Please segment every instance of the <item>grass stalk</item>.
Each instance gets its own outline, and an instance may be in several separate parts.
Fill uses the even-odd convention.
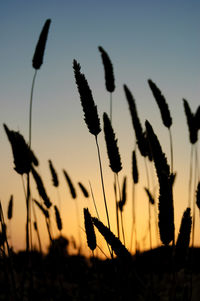
[[[82,243],[80,229],[80,223],[79,212],[79,208],[77,200],[74,200],[76,213],[77,222],[78,226],[78,230],[79,244],[80,244],[79,247],[79,254],[81,254],[82,248]]]
[[[194,151],[195,155],[194,160],[194,191],[192,194],[193,198],[193,215],[192,232],[192,248],[194,248],[195,231],[195,226],[196,218],[195,220],[196,210],[196,201],[195,194],[198,181],[198,150],[197,146],[198,146],[196,142],[194,145]]]
[[[116,192],[117,182],[116,175],[114,172],[114,187],[115,201],[116,213],[116,217],[117,231],[118,239],[120,239],[120,235],[119,224],[119,210],[117,198],[117,190]]]
[[[31,148],[32,132],[32,111],[33,99],[33,95],[35,83],[36,76],[37,74],[37,70],[35,70],[32,82],[31,89],[30,101],[29,112],[29,147]]]
[[[171,163],[171,173],[173,173],[173,168],[174,170],[173,164],[173,160],[174,162],[173,157],[173,144],[172,133],[171,128],[172,127],[168,128],[169,132],[170,145],[170,149]]]
[[[26,200],[26,208],[27,212],[26,221],[26,250],[28,253],[30,248],[29,231],[29,223],[30,207],[30,175],[28,172],[27,177],[27,183]]]
[[[106,197],[105,193],[105,189],[103,175],[102,165],[101,160],[100,149],[99,147],[97,135],[96,134],[95,139],[97,148],[99,164],[101,180],[102,188],[103,195],[105,208],[107,219],[108,226],[109,230],[111,230],[110,227],[110,223],[108,211]],[[113,252],[110,248],[108,244],[107,242],[107,244],[108,248],[112,259],[113,259]]]
[[[110,119],[112,125],[112,92],[110,92]]]
[[[130,248],[130,252],[132,251],[133,239],[133,235],[135,232],[135,253],[137,253],[137,237],[136,220],[136,213],[135,215],[136,208],[135,203],[136,197],[135,199],[136,191],[135,193],[136,189],[135,189],[136,187],[134,181],[132,184],[132,224],[131,233]]]
[[[124,246],[126,246],[125,239],[125,234],[123,220],[123,215],[122,210],[120,210],[121,222],[122,233],[124,244]],[[123,199],[122,198],[121,195],[121,191],[119,181],[119,177],[117,172],[116,175],[117,183],[119,195],[119,200]]]
[[[30,247],[29,232],[29,228],[30,210],[30,175],[31,174],[27,173],[27,185],[26,202],[27,215],[26,224],[26,251],[28,252]],[[32,82],[31,89],[30,101],[29,112],[29,148],[31,148],[32,130],[32,110],[33,98],[33,94],[35,82],[36,77],[37,73],[37,70],[35,70]]]
[[[34,220],[36,224],[36,229],[35,229],[37,234],[38,242],[39,250],[42,255],[42,246],[39,232],[37,218],[35,210],[34,204],[32,201],[32,206],[33,212]]]
[[[149,238],[150,250],[152,250],[152,236],[151,221],[151,205],[149,200],[148,202],[148,208],[149,222],[148,220],[149,228]],[[146,160],[147,160],[145,156],[144,159],[145,167],[146,175],[147,185],[149,192],[150,190],[150,185],[149,174]]]
[[[105,186],[104,184],[103,173],[101,159],[100,150],[98,142],[97,134],[95,137],[95,139],[97,148],[98,156],[100,171],[101,180],[102,188],[103,195],[105,208],[106,212],[108,227],[110,231],[110,223],[108,211],[106,198],[105,191]]]
[[[190,161],[189,173],[189,177],[188,190],[188,207],[191,208],[191,196],[192,182],[193,166],[192,161],[193,163],[193,158],[194,148],[192,143],[191,146]]]
[[[89,182],[90,188],[93,202],[95,208],[96,214],[98,218],[99,219],[100,219],[98,211],[96,204],[96,203],[93,192],[92,187],[90,181]]]

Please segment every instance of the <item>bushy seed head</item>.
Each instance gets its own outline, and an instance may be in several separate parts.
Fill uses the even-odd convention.
[[[104,133],[107,149],[108,156],[110,164],[110,168],[111,168],[113,172],[118,173],[122,168],[121,160],[118,147],[117,144],[117,139],[115,139],[115,135],[109,118],[107,114],[105,112],[103,115],[104,129]]]
[[[73,64],[74,74],[76,82],[80,97],[81,103],[83,109],[84,115],[84,119],[88,128],[90,133],[96,136],[100,133],[101,130],[99,117],[98,116],[97,107],[94,102],[92,94],[92,92],[84,75],[85,74],[82,74],[80,70],[81,70],[80,64],[75,60],[74,59]]]
[[[51,21],[50,19],[47,19],[40,34],[35,50],[32,61],[32,65],[35,70],[36,68],[36,70],[40,68],[43,62],[44,53],[47,39],[48,34]]]
[[[100,46],[98,48],[101,54],[103,66],[104,66],[105,79],[105,83],[107,91],[109,92],[113,92],[115,89],[115,83],[113,70],[113,66],[109,57],[106,51]]]
[[[38,161],[33,152],[29,147],[24,138],[20,133],[15,131],[9,130],[5,123],[4,125],[3,125],[9,141],[11,145],[12,151],[13,154],[15,167],[14,168],[17,173],[22,174],[26,173],[27,175],[30,171],[33,163],[36,167],[38,165]]]

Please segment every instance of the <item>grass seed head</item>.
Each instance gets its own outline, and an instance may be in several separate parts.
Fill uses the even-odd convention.
[[[55,215],[57,227],[60,232],[62,229],[62,221],[60,215],[60,213],[56,205],[54,205]]]
[[[198,208],[200,209],[200,181],[197,186],[196,197],[196,203]]]
[[[113,172],[117,173],[122,170],[122,165],[119,150],[117,144],[117,139],[115,139],[115,134],[112,127],[110,120],[107,114],[105,112],[103,115],[104,129],[104,133],[107,149],[108,156],[110,164],[110,168],[111,168]]]
[[[43,62],[44,53],[47,39],[50,25],[51,24],[51,20],[49,19],[47,19],[40,34],[35,50],[32,61],[32,65],[35,70],[36,68],[36,70],[40,68]]]
[[[140,152],[142,156],[146,157],[148,154],[148,150],[146,137],[145,133],[142,128],[140,120],[137,112],[136,103],[134,98],[131,92],[127,86],[125,84],[124,86],[124,90],[128,104],[133,126],[138,147]]]
[[[132,175],[133,181],[136,185],[137,184],[139,180],[139,176],[137,162],[136,152],[135,149],[132,153]]]
[[[71,180],[71,179],[66,171],[67,170],[63,170],[64,175],[67,183],[69,187],[71,195],[73,199],[76,199],[77,196],[75,188]]]
[[[90,213],[88,209],[89,208],[84,208],[84,221],[86,234],[87,238],[87,242],[88,246],[92,251],[95,250],[96,246],[96,237],[94,229],[94,227]]]
[[[9,220],[12,219],[13,213],[13,195],[11,195],[8,206],[8,209],[7,216]]]
[[[145,123],[149,142],[158,179],[159,183],[159,224],[160,236],[161,240],[164,245],[168,245],[172,241],[174,240],[174,210],[173,201],[172,184],[172,180],[170,172],[170,168],[167,162],[166,156],[162,150],[160,143],[157,136],[156,136],[150,123],[147,120]]]
[[[172,124],[172,119],[170,113],[169,108],[164,96],[163,96],[161,92],[154,82],[150,79],[149,78],[148,83],[149,85],[153,95],[159,108],[161,115],[163,123],[167,128],[170,128]]]
[[[78,182],[78,184],[85,198],[88,198],[89,197],[89,193],[85,187],[81,182]]]
[[[24,137],[18,132],[9,129],[5,123],[4,125],[3,125],[9,141],[11,145],[12,151],[13,154],[15,167],[14,168],[17,173],[21,174],[21,175],[25,173],[27,174],[30,172],[32,164],[33,164],[38,167],[38,161],[33,152],[25,141]]]
[[[122,194],[121,199],[118,204],[120,211],[123,211],[125,205],[127,200],[127,180],[126,175],[123,180],[122,190]]]
[[[113,92],[115,89],[115,81],[114,77],[113,66],[109,57],[106,51],[100,46],[98,48],[101,54],[103,66],[104,66],[105,79],[105,83],[107,91],[109,92]]]
[[[147,195],[150,203],[153,205],[155,204],[155,200],[153,196],[149,190],[149,189],[145,187],[146,188],[144,188]]]
[[[51,206],[52,205],[49,198],[47,194],[42,180],[40,176],[36,170],[32,167],[31,170],[33,177],[37,186],[37,187],[39,194],[43,200],[46,207],[49,209]]]
[[[195,115],[192,112],[190,108],[189,104],[187,100],[183,99],[184,110],[185,112],[187,122],[189,133],[189,139],[191,144],[195,144],[197,142],[198,138],[198,129]]]
[[[75,60],[74,59],[73,64],[74,74],[76,82],[80,97],[81,103],[83,109],[85,122],[88,128],[90,133],[96,136],[101,132],[100,121],[98,116],[97,107],[94,102],[92,94],[92,92],[84,75],[85,74],[82,74],[80,70],[81,70],[80,64]]]
[[[58,177],[54,167],[51,160],[47,161],[49,162],[49,166],[52,177],[53,186],[58,187],[59,185]]]
[[[127,259],[131,257],[131,255],[124,245],[121,242],[109,229],[109,228],[104,225],[101,221],[94,217],[93,216],[92,220],[95,226],[102,235],[118,257],[122,259]]]

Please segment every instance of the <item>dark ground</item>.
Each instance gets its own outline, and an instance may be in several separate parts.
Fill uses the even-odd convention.
[[[144,252],[126,260],[102,260],[95,258],[89,259],[79,255],[73,256],[62,253],[52,252],[44,256],[37,252],[33,252],[29,254],[28,259],[25,252],[20,252],[12,255],[12,260],[0,258],[0,300],[88,300],[104,300],[105,298],[111,300],[150,300],[154,301],[161,300],[175,300],[179,301],[194,300],[200,300],[200,248],[190,249],[186,261],[180,257],[172,261],[172,248],[161,247],[150,251]],[[13,286],[11,271],[14,271],[14,277],[16,289]],[[191,281],[193,286],[191,291]],[[190,298],[192,290],[192,299]]]

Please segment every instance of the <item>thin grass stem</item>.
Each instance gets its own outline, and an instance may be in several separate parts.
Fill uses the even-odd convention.
[[[198,153],[197,144],[198,143],[194,144],[194,150],[195,154],[194,161],[194,185],[193,202],[193,215],[192,232],[192,248],[194,248],[195,232],[196,213],[196,207],[195,194],[198,181]]]
[[[29,115],[29,146],[31,149],[32,130],[32,112],[33,98],[33,94],[35,83],[36,76],[37,74],[37,70],[35,70],[32,82],[31,91],[30,100]]]
[[[99,219],[100,219],[98,211],[95,200],[92,188],[90,181],[89,180],[90,189],[92,197],[93,203],[95,208],[96,214],[98,218]]]
[[[112,92],[110,92],[110,119],[112,125]]]
[[[96,135],[95,137],[96,143],[98,155],[99,163],[100,170],[101,180],[103,194],[105,209],[106,211],[107,221],[109,229],[110,231],[110,224],[108,211],[106,199],[105,190],[103,175],[102,166],[100,152],[98,141],[98,139]]]
[[[27,177],[27,184],[26,201],[27,216],[26,223],[26,251],[29,252],[30,248],[29,231],[29,224],[30,208],[30,175],[28,172]]]
[[[116,186],[117,188],[117,182],[116,175],[114,172],[114,187],[115,201],[116,213],[116,217],[117,231],[118,239],[120,239],[120,235],[119,224],[119,216],[118,212],[119,212],[118,208],[117,195]]]
[[[173,173],[173,167],[174,169],[173,164],[173,142],[172,135],[171,126],[169,129],[169,133],[170,145],[170,149],[171,163],[171,173]]]
[[[135,193],[136,189],[135,189],[136,187],[134,181],[132,184],[132,224],[131,233],[130,248],[130,252],[132,251],[133,239],[133,235],[135,231],[135,253],[137,253],[137,237],[136,220],[136,216],[135,212],[136,208],[135,203],[136,197],[135,199],[136,191]]]
[[[32,206],[34,219],[36,223],[37,226],[36,231],[38,240],[39,250],[42,255],[42,248],[40,236],[38,228],[37,218],[35,210],[34,204],[32,201]]]
[[[122,234],[124,243],[124,247],[126,245],[125,240],[125,234],[123,221],[123,217],[122,210],[120,210],[121,222]],[[121,191],[119,181],[119,177],[117,172],[116,174],[117,184],[119,193],[119,197],[120,201],[122,199],[121,196]]]
[[[149,238],[150,250],[152,250],[152,236],[151,221],[151,205],[149,200],[148,202],[148,207],[149,223],[148,221],[149,225]],[[149,192],[150,190],[150,185],[149,174],[147,164],[145,156],[144,158],[145,167],[146,173],[147,185]]]
[[[189,177],[188,192],[188,207],[191,208],[191,196],[192,182],[193,166],[192,161],[193,163],[193,153],[194,151],[193,144],[191,144],[191,149],[190,158],[190,162]]]
[[[82,243],[80,229],[80,222],[79,213],[79,209],[77,200],[74,200],[75,204],[76,213],[78,228],[78,234],[80,246],[79,247],[79,254],[81,254],[82,248]]]
[[[111,230],[110,228],[110,224],[108,211],[106,199],[105,190],[103,175],[101,159],[99,146],[98,141],[97,135],[96,134],[95,139],[97,148],[98,156],[100,171],[101,178],[102,190],[103,194],[104,202],[106,213],[108,226],[109,230]],[[107,242],[107,244],[108,248],[112,259],[113,259],[113,252],[110,248],[108,244]]]

